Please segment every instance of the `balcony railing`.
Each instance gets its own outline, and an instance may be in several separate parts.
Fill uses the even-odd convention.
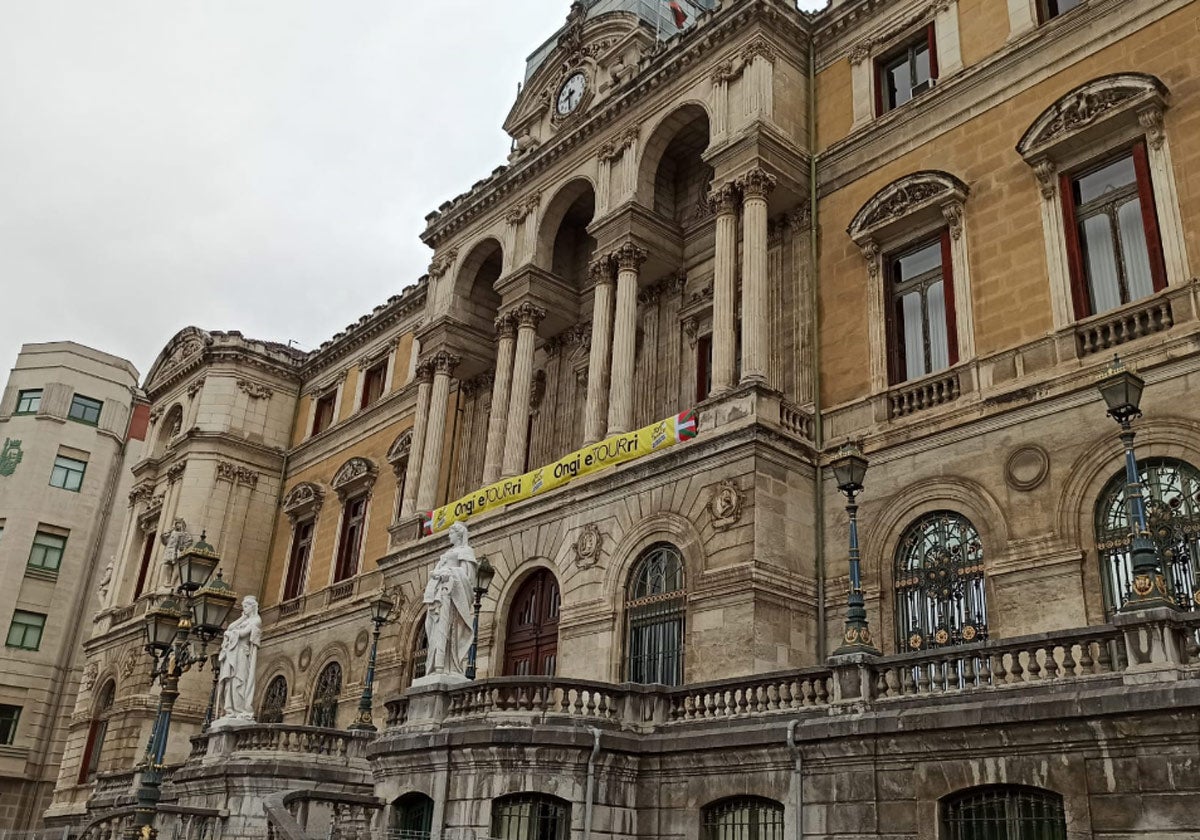
[[[371,735],[362,732],[283,724],[255,724],[250,726],[207,733],[192,737],[192,757],[202,757],[217,749],[215,743],[218,738],[223,739],[219,745],[219,754],[281,753],[344,759],[362,758]]]
[[[894,419],[903,417],[957,400],[961,393],[961,387],[959,373],[955,371],[942,376],[924,379],[912,384],[903,384],[892,389],[887,393],[889,418]]]
[[[1116,313],[1077,325],[1076,334],[1078,353],[1080,357],[1106,351],[1133,340],[1167,330],[1174,326],[1175,320],[1171,300],[1166,297],[1155,297],[1129,306]]]

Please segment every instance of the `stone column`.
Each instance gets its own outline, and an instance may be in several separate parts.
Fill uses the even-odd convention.
[[[422,460],[425,447],[425,438],[428,422],[433,368],[427,361],[416,365],[414,377],[418,383],[414,423],[400,513],[401,518],[409,517],[416,512],[418,492],[422,468]]]
[[[537,326],[547,313],[527,300],[509,313],[517,325],[517,335],[512,374],[512,382],[503,457],[503,475],[507,477],[517,475],[523,471],[528,441],[528,420],[533,369],[533,355]]]
[[[516,324],[510,313],[495,320],[498,335],[497,362],[491,402],[483,476],[482,480],[484,485],[492,484],[500,478],[503,461],[506,428],[513,369],[513,358],[516,333]]]
[[[613,263],[607,255],[592,262],[589,273],[594,285],[593,317],[588,372],[584,432],[584,445],[597,442],[605,436],[610,371],[609,367],[612,344],[612,333],[614,286]]]
[[[713,291],[713,336],[712,345],[711,392],[715,395],[729,390],[735,382],[736,334],[736,302],[737,210],[739,195],[735,184],[726,184],[714,189],[709,196],[716,213],[715,232],[715,269]]]
[[[608,436],[630,431],[633,421],[633,404],[632,399],[636,344],[636,319],[639,269],[647,257],[646,251],[627,241],[613,255],[618,271],[614,326],[608,424]]]
[[[769,344],[767,270],[768,238],[767,196],[776,184],[775,178],[760,168],[755,168],[739,180],[743,196],[743,267],[742,290],[742,361],[741,382],[746,383],[766,383]]]
[[[443,350],[435,354],[429,361],[432,365],[434,373],[429,405],[429,411],[416,507],[418,511],[429,511],[435,506],[444,445],[445,424],[451,373],[462,359]]]

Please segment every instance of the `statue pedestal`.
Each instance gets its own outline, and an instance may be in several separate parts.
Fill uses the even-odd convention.
[[[210,731],[218,731],[222,730],[249,727],[257,725],[255,721],[251,719],[228,717],[222,717],[212,722],[210,726]]]
[[[430,687],[453,688],[471,681],[464,676],[459,674],[443,673],[434,673],[413,680],[411,684],[412,688]]]
[[[439,673],[426,676],[414,681],[410,687],[402,694],[407,701],[406,730],[429,731],[437,729],[448,713],[450,692],[472,682],[462,675]]]

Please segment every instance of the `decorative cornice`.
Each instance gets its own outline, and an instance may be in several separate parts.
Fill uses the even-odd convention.
[[[939,171],[922,171],[901,178],[884,187],[859,209],[847,230],[852,239],[861,245],[877,231],[895,221],[931,206],[944,206],[949,203],[963,204],[970,191],[967,185],[951,174]]]
[[[285,495],[282,501],[282,509],[293,521],[299,517],[307,514],[316,515],[322,506],[324,497],[324,491],[319,485],[308,482],[302,482],[296,486]]]
[[[350,495],[360,492],[370,492],[376,480],[378,471],[374,463],[368,459],[360,457],[353,457],[340,467],[334,476],[331,485],[343,503]]]

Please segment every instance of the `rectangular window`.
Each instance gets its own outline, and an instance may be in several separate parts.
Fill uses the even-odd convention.
[[[155,531],[156,523],[145,536],[137,580],[135,586],[134,601],[143,593],[147,578],[151,559],[155,544]]]
[[[39,410],[43,392],[42,389],[19,390],[17,404],[14,414],[36,414]]]
[[[318,434],[331,426],[334,419],[336,389],[318,398],[315,408],[311,435]]]
[[[283,601],[293,600],[303,593],[311,551],[315,521],[310,519],[296,524],[293,533],[293,539],[283,595]]]
[[[0,704],[0,745],[11,746],[14,742],[22,707],[4,704]]]
[[[1133,149],[1081,172],[1063,176],[1062,192],[1075,314],[1079,318],[1102,313],[1149,296],[1166,287],[1166,276],[1145,144],[1139,142]]]
[[[889,299],[887,328],[888,336],[889,376],[891,385],[914,379],[945,369],[957,363],[957,344],[949,231],[943,231],[939,236],[885,259]]]
[[[931,22],[926,29],[902,46],[879,60],[876,65],[877,114],[881,115],[898,107],[932,88],[938,75],[936,56],[934,26]]]
[[[1085,0],[1038,0],[1038,7],[1040,22],[1044,23],[1049,20],[1064,14],[1081,5]]]
[[[66,536],[39,530],[35,534],[27,564],[27,568],[53,572],[57,572],[60,568],[67,541]]]
[[[353,577],[357,573],[359,556],[364,534],[367,496],[359,496],[345,502],[335,573],[334,583]]]
[[[380,399],[384,394],[388,364],[386,359],[373,366],[365,372],[360,408],[366,408]]]
[[[42,614],[15,609],[8,633],[6,644],[9,647],[35,651],[39,649],[45,624],[46,616]]]
[[[87,465],[86,461],[60,455],[56,457],[50,480],[50,486],[64,489],[75,492],[80,492]]]
[[[696,401],[700,402],[706,399],[711,392],[712,384],[712,353],[713,343],[711,334],[698,337],[696,351],[697,355],[696,376]]]
[[[68,416],[71,420],[94,426],[98,425],[101,412],[104,402],[77,394],[73,397]]]

